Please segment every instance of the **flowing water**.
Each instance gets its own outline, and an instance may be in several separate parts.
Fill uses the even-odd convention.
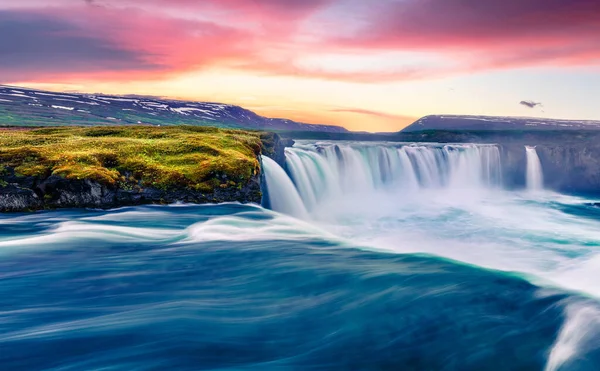
[[[535,147],[526,146],[527,169],[526,180],[527,188],[532,191],[539,191],[543,189],[543,172],[540,160]]]
[[[600,210],[590,199],[544,191],[508,190],[504,187],[499,149],[492,145],[475,145],[301,142],[287,150],[286,170],[265,157],[266,202],[274,211],[255,205],[226,204],[207,206],[180,205],[132,207],[109,211],[85,210],[0,215],[0,365],[6,370],[148,370],[171,369],[200,370],[311,370],[597,370],[600,363]]]

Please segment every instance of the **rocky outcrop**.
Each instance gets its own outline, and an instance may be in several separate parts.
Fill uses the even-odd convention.
[[[278,134],[270,132],[266,132],[261,135],[261,139],[263,146],[261,152],[262,154],[267,156],[277,162],[280,166],[285,167],[285,148],[290,147],[294,145],[294,140],[290,138],[286,138],[282,137]]]
[[[553,189],[570,192],[596,193],[600,193],[600,143],[592,147],[582,146],[540,145],[536,147],[537,152],[543,167],[546,187]]]
[[[544,176],[544,184],[546,188],[562,192],[600,194],[600,143],[596,145],[565,143],[545,143],[539,144],[532,142],[500,144],[501,148],[505,182],[510,187],[520,187],[525,185],[525,177],[527,164],[525,150],[525,145],[534,146],[541,162]]]
[[[30,211],[44,209],[71,208],[99,208],[104,209],[145,204],[168,204],[178,202],[203,204],[208,203],[236,202],[247,203],[260,203],[262,197],[260,173],[255,174],[245,184],[234,187],[216,187],[210,192],[204,192],[187,189],[162,189],[134,186],[105,185],[91,179],[68,179],[54,175],[47,177],[28,177],[20,176],[11,168],[5,168],[0,178],[0,212],[7,212]],[[268,136],[263,144],[262,153],[271,157],[282,164],[285,160],[285,147],[294,144],[289,140],[282,140],[276,133]]]
[[[220,203],[225,202],[260,203],[261,199],[260,174],[254,175],[246,185],[236,188],[223,188],[217,187],[211,192],[203,192],[186,189],[172,189],[168,190],[136,187],[132,189],[123,189],[116,186],[108,186],[89,179],[67,179],[57,176],[51,176],[45,179],[34,177],[21,177],[14,175],[14,170],[7,168],[3,180],[5,185],[0,187],[0,212],[29,211],[43,209],[70,208],[100,208],[104,209],[125,206],[145,204],[166,204],[178,202],[193,203]]]

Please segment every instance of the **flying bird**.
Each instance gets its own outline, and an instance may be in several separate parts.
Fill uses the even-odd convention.
[[[537,107],[538,106],[543,106],[541,102],[536,102],[529,100],[524,100],[526,101],[521,101],[519,104],[527,107],[532,109]]]

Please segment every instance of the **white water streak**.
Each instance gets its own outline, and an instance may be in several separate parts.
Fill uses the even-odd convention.
[[[497,146],[468,144],[460,145],[445,145],[341,144],[323,143],[321,144],[300,144],[286,151],[288,171],[307,211],[312,211],[325,200],[347,198],[353,195],[366,195],[381,191],[405,191],[409,192],[424,189],[454,189],[463,190],[501,187],[502,181],[500,155]],[[284,212],[284,210],[272,205],[274,210]],[[293,195],[294,191],[290,189],[285,192]]]
[[[562,369],[567,369],[570,363],[576,362],[579,356],[585,357],[585,354],[592,350],[597,349],[600,345],[593,341],[600,330],[600,313],[595,306],[578,303],[572,303],[567,306],[566,311],[566,319],[561,329],[557,339],[550,352],[545,370],[548,371],[556,371]]]
[[[265,176],[269,201],[272,208],[277,211],[300,218],[307,218],[307,213],[305,207],[297,191],[292,182],[283,169],[273,160],[263,155],[262,159],[263,169]]]
[[[600,264],[600,221],[588,218],[581,218],[561,210],[578,206],[583,200],[549,192],[517,192],[504,190],[499,148],[494,145],[462,144],[457,145],[336,142],[307,143],[301,142],[287,149],[287,169],[296,187],[289,182],[280,184],[287,188],[279,193],[296,200],[295,205],[304,213],[308,211],[310,220],[340,236],[362,246],[399,253],[426,253],[453,259],[488,268],[523,273],[536,283],[546,286],[558,286],[600,297],[600,280],[595,272]],[[289,213],[273,204],[273,210]],[[541,178],[541,166],[534,172]],[[302,205],[297,205],[298,194]]]
[[[526,178],[526,182],[528,190],[533,191],[539,191],[543,189],[543,175],[541,162],[537,153],[535,147],[526,146],[527,165]]]

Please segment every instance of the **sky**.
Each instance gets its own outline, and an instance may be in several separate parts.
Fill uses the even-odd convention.
[[[546,117],[572,119],[600,119],[600,0],[221,0],[0,0],[0,83],[63,91],[116,94],[137,94],[237,104],[268,117],[281,117],[309,123],[342,125],[350,130],[376,132],[397,131],[427,114],[462,114]]]

